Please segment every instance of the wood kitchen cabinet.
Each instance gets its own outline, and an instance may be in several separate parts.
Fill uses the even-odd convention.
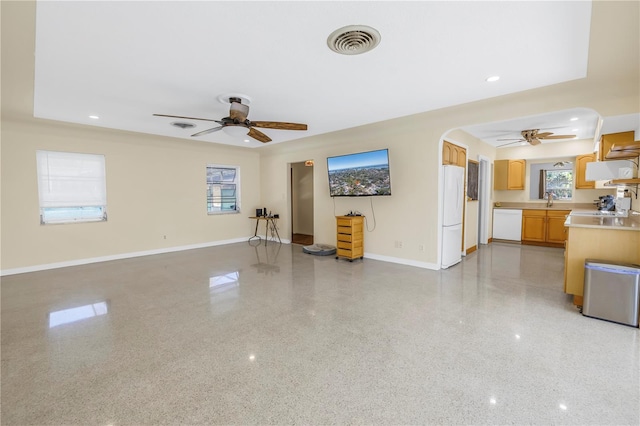
[[[546,236],[546,210],[523,210],[522,225],[522,243],[529,242],[545,242]]]
[[[522,244],[550,246],[553,247],[563,247],[566,239],[566,234],[564,224],[566,217],[570,212],[570,210],[523,210],[522,229]]]
[[[442,165],[455,165],[466,168],[467,164],[466,149],[448,142],[444,140],[443,144],[443,148]]]
[[[570,210],[547,210],[546,243],[557,244],[563,247],[567,236],[564,224],[566,220],[566,216],[570,214]]]
[[[605,161],[608,159],[606,157],[609,152],[614,144],[619,144],[634,143],[635,131],[628,131],[626,132],[621,132],[617,133],[605,134],[601,136],[599,146],[598,157],[599,161]]]
[[[586,181],[586,168],[587,164],[596,161],[596,154],[590,154],[580,155],[576,157],[576,168],[575,185],[576,189],[595,189],[595,181]]]
[[[364,231],[363,233],[364,216],[336,216],[337,230],[337,251],[336,259],[341,257],[351,260],[358,258],[362,259],[364,254],[363,241]]]
[[[526,161],[522,159],[518,159],[514,160],[494,160],[494,190],[524,190]]]

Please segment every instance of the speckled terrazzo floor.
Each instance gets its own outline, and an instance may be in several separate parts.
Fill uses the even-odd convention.
[[[581,316],[562,291],[563,250],[493,243],[466,257],[463,263],[444,271],[433,271],[367,259],[353,263],[303,254],[299,245],[254,246],[240,244],[4,277],[1,285],[2,425],[261,424],[640,424],[640,330]]]

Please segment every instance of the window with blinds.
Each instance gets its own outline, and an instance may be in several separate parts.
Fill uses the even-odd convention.
[[[208,214],[232,213],[240,213],[240,198],[239,194],[240,184],[239,168],[234,166],[207,165],[207,210]]]
[[[103,155],[48,151],[36,151],[37,163],[38,185],[41,224],[99,221],[107,221],[105,159]]]

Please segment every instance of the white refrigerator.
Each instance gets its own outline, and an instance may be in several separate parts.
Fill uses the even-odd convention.
[[[442,248],[442,255],[441,264],[442,268],[447,268],[461,262],[462,244],[462,221],[464,197],[464,175],[465,169],[459,166],[447,165],[443,165],[443,203]]]

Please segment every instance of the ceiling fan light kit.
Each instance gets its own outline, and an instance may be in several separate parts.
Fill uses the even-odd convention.
[[[235,138],[243,138],[248,134],[249,130],[249,129],[243,126],[239,125],[227,125],[222,128],[223,132]]]
[[[264,128],[284,130],[307,130],[306,124],[284,122],[264,121],[251,121],[247,118],[249,111],[250,98],[244,95],[231,94],[219,95],[218,100],[222,103],[226,103],[230,104],[229,116],[225,117],[220,120],[181,116],[162,114],[152,114],[155,116],[216,122],[219,126],[207,129],[191,135],[193,137],[203,136],[207,134],[222,130],[231,137],[238,138],[248,141],[247,136],[264,143],[270,142],[272,139],[265,134],[255,128]],[[178,123],[176,122],[171,124],[181,128],[196,127],[187,123]]]

